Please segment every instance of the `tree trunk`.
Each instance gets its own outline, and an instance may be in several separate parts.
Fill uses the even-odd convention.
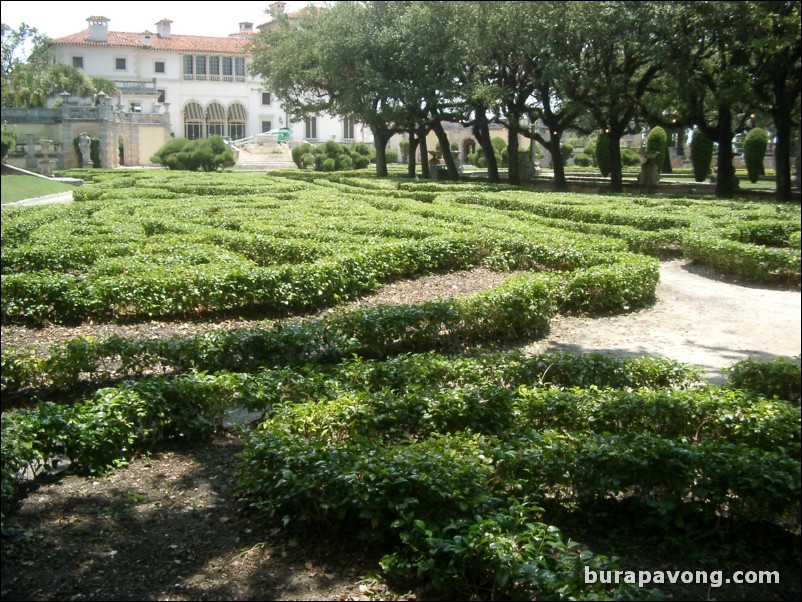
[[[508,175],[509,183],[515,185],[520,185],[520,177],[518,161],[519,137],[519,132],[520,128],[518,119],[512,118],[508,126],[508,144],[507,148],[508,154]]]
[[[473,127],[473,133],[484,152],[488,173],[488,179],[490,183],[499,183],[500,179],[498,171],[498,165],[495,158],[495,152],[490,139],[488,122],[481,118]]]
[[[419,145],[421,158],[422,178],[426,179],[430,179],[431,177],[429,166],[428,147],[427,136],[426,138],[427,131],[424,125],[417,130],[417,137]]]
[[[414,130],[410,129],[409,132],[409,144],[407,161],[408,163],[408,175],[413,180],[416,176],[416,154],[418,146],[418,140]]]
[[[450,150],[450,142],[446,133],[439,119],[436,119],[432,125],[432,129],[434,130],[439,142],[448,172],[448,179],[456,181],[459,180],[459,171]]]
[[[730,199],[734,197],[735,181],[735,172],[733,164],[732,137],[733,139],[731,108],[727,105],[720,105],[718,115],[719,120],[717,129],[718,155],[717,163],[716,194],[717,198],[725,198]]]
[[[679,136],[677,130],[669,130],[670,134],[664,153],[663,161],[663,165],[661,166],[660,173],[667,174],[673,173],[673,168],[671,162],[670,153],[674,136]]]
[[[612,129],[609,135],[610,164],[611,176],[610,174],[611,183],[610,191],[614,193],[618,193],[623,192],[622,164],[620,142],[622,133]]]
[[[792,133],[791,114],[781,109],[773,112],[774,121],[776,129],[775,159],[776,181],[776,200],[781,201],[790,201],[792,188],[791,173],[791,156]]]
[[[374,136],[374,140],[376,155],[376,176],[380,178],[388,176],[386,157],[386,145],[390,138],[389,134],[384,127],[371,127]]]
[[[802,190],[802,136],[800,133],[799,128],[796,128],[796,154],[796,159],[794,163],[796,175],[796,190]]]
[[[550,134],[550,138],[548,142],[548,149],[552,157],[552,164],[554,175],[555,191],[567,191],[568,189],[563,160],[560,148],[561,135],[552,130]]]

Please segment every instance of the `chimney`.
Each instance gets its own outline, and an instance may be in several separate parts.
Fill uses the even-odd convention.
[[[141,45],[148,46],[152,46],[152,42],[153,36],[152,32],[147,30],[141,34],[139,40]]]
[[[282,14],[286,11],[286,3],[282,1],[278,1],[270,4],[268,6],[270,13],[275,15]]]
[[[171,35],[171,25],[172,21],[165,18],[155,24],[157,27],[157,34],[159,38],[165,39],[169,39]]]
[[[108,42],[108,27],[109,19],[102,16],[92,16],[87,19],[89,26],[89,41],[94,42]]]
[[[253,23],[251,22],[240,22],[239,25],[239,32],[249,32],[253,30]]]

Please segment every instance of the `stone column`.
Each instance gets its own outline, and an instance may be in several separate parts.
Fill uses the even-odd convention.
[[[34,138],[34,134],[27,134],[26,137],[27,138],[26,145],[26,168],[30,170],[35,169],[38,165],[35,155],[36,153],[36,144]]]
[[[439,161],[436,156],[435,152],[430,152],[431,157],[429,160],[429,175],[431,180],[438,180],[438,171]]]
[[[42,175],[48,177],[52,177],[52,168],[53,162],[50,158],[49,155],[52,149],[52,140],[46,139],[42,139],[40,142],[43,158],[39,161],[39,165]]]

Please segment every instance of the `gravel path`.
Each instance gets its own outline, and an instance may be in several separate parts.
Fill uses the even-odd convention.
[[[548,337],[526,347],[527,352],[540,353],[560,351],[594,352],[598,351],[637,355],[659,355],[702,367],[710,382],[719,383],[724,379],[723,369],[745,359],[770,359],[779,355],[792,357],[800,354],[801,318],[800,292],[750,287],[721,281],[685,260],[662,262],[660,280],[656,293],[657,301],[652,307],[624,315],[602,318],[585,318],[558,316],[553,320]]]

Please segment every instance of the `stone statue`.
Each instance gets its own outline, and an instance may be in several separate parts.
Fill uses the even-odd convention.
[[[92,162],[90,154],[91,140],[89,136],[86,132],[82,132],[78,138],[78,145],[81,155],[81,167],[90,167]]]

